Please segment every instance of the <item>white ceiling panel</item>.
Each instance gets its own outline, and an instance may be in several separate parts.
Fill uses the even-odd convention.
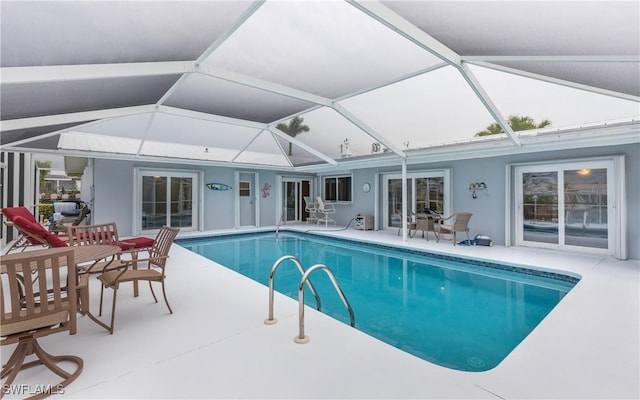
[[[2,50],[1,65],[5,67],[77,64],[123,63],[153,61],[171,61],[194,60],[225,32],[246,9],[250,3],[242,1],[164,1],[160,2],[142,1],[2,1],[0,5],[2,17],[0,41]]]
[[[206,60],[210,64],[283,85],[331,98],[339,97],[385,83],[399,77],[431,66],[440,62],[438,58],[422,50],[414,44],[405,40],[392,30],[375,22],[346,2],[334,1],[276,1],[266,3],[239,29]]]
[[[459,54],[467,56],[569,56],[592,55],[637,55],[640,48],[640,3],[636,1],[476,1],[394,1],[382,2],[388,7]]]
[[[162,96],[177,80],[177,75],[161,76],[86,80],[70,80],[51,82],[42,82],[18,84],[5,84],[0,86],[0,99],[2,106],[0,112],[3,120],[56,114],[61,114],[101,109],[107,109],[149,104],[155,104]]]
[[[472,69],[502,113],[507,116],[512,115],[529,116],[538,122],[547,119],[553,124],[549,127],[557,128],[620,119],[630,119],[640,115],[640,105],[636,102],[598,94],[574,88],[502,72],[480,67],[472,67]]]
[[[483,106],[457,69],[448,67],[400,82],[341,102],[345,107],[368,123],[373,129],[389,139],[392,144],[403,149],[418,148],[436,144],[449,143],[472,138],[476,132],[480,131],[493,121],[491,116]]]

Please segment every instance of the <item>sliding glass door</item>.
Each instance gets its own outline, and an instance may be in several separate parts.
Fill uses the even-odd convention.
[[[197,208],[194,203],[197,196],[197,187],[198,177],[197,173],[173,171],[158,171],[140,170],[138,174],[139,182],[139,230],[143,232],[157,231],[164,225],[181,228],[181,230],[189,230],[196,229],[197,223]]]
[[[283,178],[282,185],[282,202],[283,208],[282,221],[287,222],[300,222],[305,221],[308,217],[308,213],[305,209],[304,196],[312,196],[312,181],[309,179],[287,178]]]
[[[519,211],[516,217],[516,240],[518,244],[538,247],[559,248],[579,247],[599,252],[611,253],[615,229],[617,225],[612,201],[615,197],[614,163],[610,161],[583,161],[578,163],[570,163],[551,166],[547,165],[525,166],[516,169],[517,195],[516,203]]]
[[[407,175],[407,197],[406,202],[407,206],[407,210],[416,213],[427,213],[431,210],[443,214],[447,212],[446,207],[446,194],[449,190],[448,179],[448,171],[430,171],[428,172],[413,172]],[[399,228],[401,225],[401,216],[403,202],[402,177],[396,174],[384,175],[384,188],[386,194],[384,208],[384,216],[386,228]]]

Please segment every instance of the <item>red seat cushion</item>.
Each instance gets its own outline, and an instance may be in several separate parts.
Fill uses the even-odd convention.
[[[19,216],[27,220],[27,221],[31,221],[35,223],[37,222],[34,216],[26,207],[22,206],[16,207],[10,207],[2,208],[1,213],[10,221],[14,221],[15,217]]]
[[[153,246],[155,240],[151,238],[143,237],[135,237],[133,238],[129,238],[121,240],[120,246],[123,250],[127,250],[131,247],[127,244],[133,244],[135,249],[145,248]]]
[[[19,227],[28,232],[40,237],[44,239],[47,236],[51,233],[43,227],[34,220],[32,221],[25,218],[19,215],[18,215],[13,218],[12,222]]]
[[[68,243],[62,240],[58,235],[50,234],[45,237],[45,240],[53,247],[68,247]]]
[[[58,237],[47,230],[35,221],[31,221],[21,216],[17,215],[13,220],[14,224],[22,229],[22,230],[34,235],[35,236],[44,240],[53,247],[68,247],[67,243],[62,240]],[[40,244],[41,242],[29,237],[30,241],[35,244]]]

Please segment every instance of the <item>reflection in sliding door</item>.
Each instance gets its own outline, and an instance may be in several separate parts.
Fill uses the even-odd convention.
[[[585,169],[575,170],[564,170],[565,230],[565,244],[569,245],[593,247],[606,249],[608,245],[607,178],[607,168],[591,169]]]
[[[615,182],[613,161],[606,160],[586,160],[554,165],[520,167],[516,169],[520,185],[517,203],[521,211],[516,223],[516,242],[522,245],[551,248],[566,248],[597,253],[624,254],[624,248],[615,246],[614,240],[617,215],[622,215],[614,213]]]
[[[197,217],[195,199],[196,199],[198,174],[189,172],[176,172],[139,170],[139,181],[141,185],[139,192],[139,227],[139,231],[153,231],[158,230],[164,225],[181,228],[181,230],[195,229],[197,224]]]
[[[558,174],[555,172],[538,172],[522,173],[523,206],[522,209],[523,231],[523,240],[537,242],[559,244],[558,217]]]
[[[171,177],[171,183],[170,200],[171,204],[170,215],[170,226],[175,227],[190,227],[194,224],[192,223],[193,213],[193,179],[190,177]]]
[[[388,217],[387,223],[388,227],[401,227],[401,220],[403,199],[402,188],[402,179],[388,179],[388,199],[387,203],[388,207],[387,213]],[[408,207],[407,212],[412,211],[412,179],[407,179],[407,189],[408,197],[407,201]]]
[[[143,176],[142,181],[142,230],[150,230],[159,229],[166,224],[167,206],[167,177],[155,176]]]
[[[283,211],[282,220],[288,222],[300,222],[305,220],[309,215],[305,208],[304,196],[312,196],[312,182],[310,179],[290,178],[284,178],[282,185],[282,196]]]
[[[440,214],[444,214],[449,211],[447,203],[447,199],[452,197],[447,195],[450,189],[448,182],[449,170],[443,170],[441,171],[434,171],[414,172],[407,175],[406,183],[407,197],[405,202],[403,202],[402,177],[397,174],[391,174],[383,176],[384,184],[384,191],[386,191],[386,195],[383,206],[385,228],[397,228],[401,227],[401,217],[403,204],[406,205],[407,216],[412,213],[421,214],[435,212]]]

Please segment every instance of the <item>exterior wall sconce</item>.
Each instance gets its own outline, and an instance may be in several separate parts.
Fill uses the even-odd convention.
[[[471,183],[469,186],[469,190],[472,191],[472,198],[475,199],[477,198],[477,192],[475,191],[479,191],[487,189],[487,185],[483,182],[474,182],[476,183]]]

